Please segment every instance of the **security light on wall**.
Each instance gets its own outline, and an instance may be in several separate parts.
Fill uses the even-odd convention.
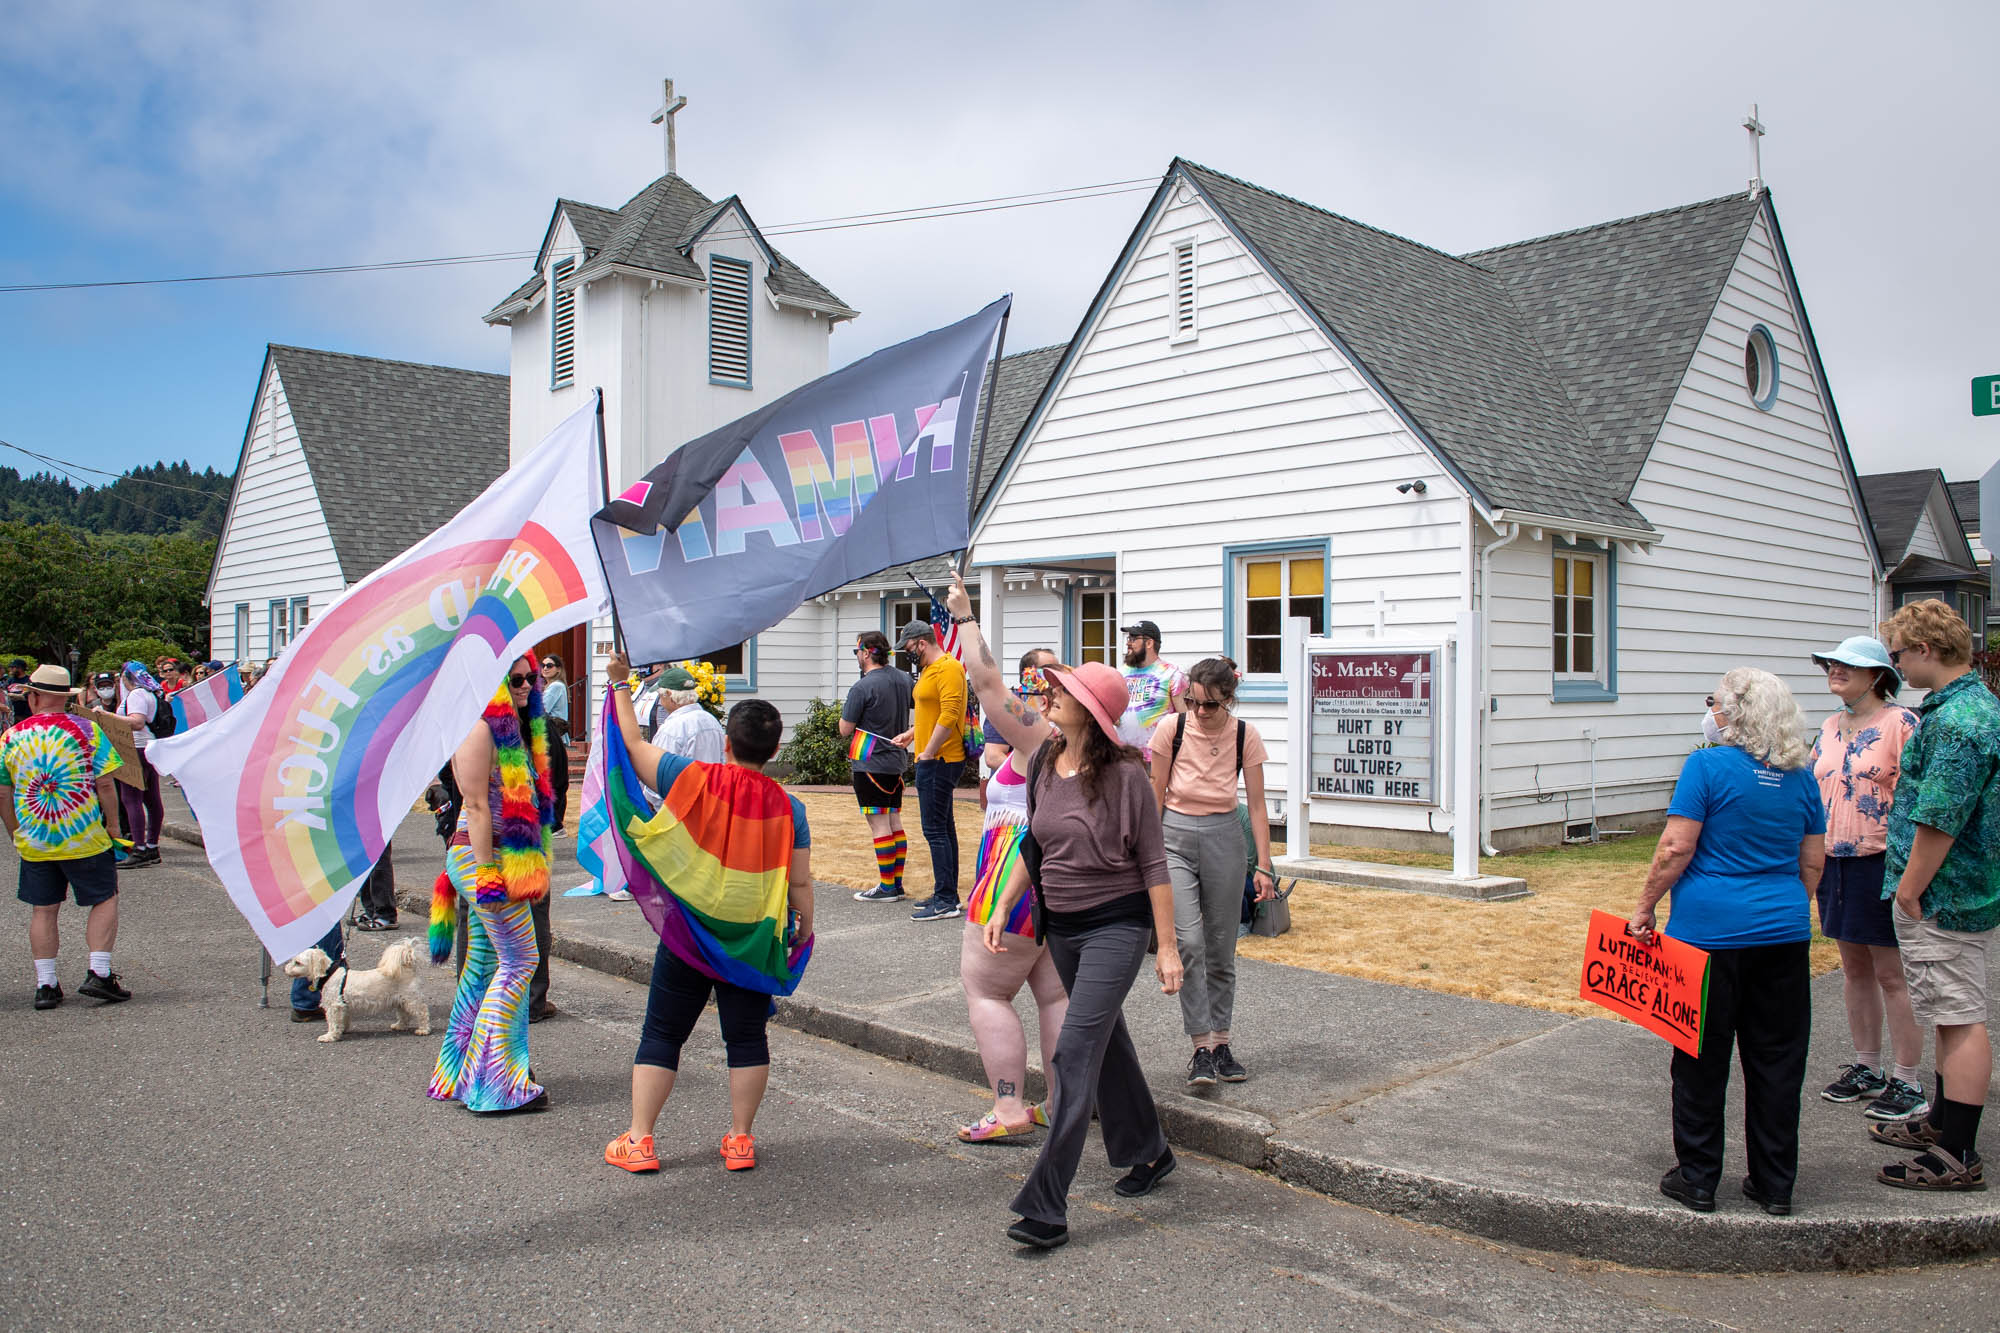
[[[1396,489],[1400,493],[1407,494],[1413,492],[1420,495],[1427,493],[1427,483],[1420,479],[1399,484]]]

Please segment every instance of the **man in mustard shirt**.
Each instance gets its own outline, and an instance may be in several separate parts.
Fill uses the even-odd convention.
[[[921,670],[915,687],[912,730],[894,739],[899,746],[916,749],[916,784],[922,829],[930,850],[934,880],[934,893],[912,911],[912,920],[930,921],[954,918],[962,914],[958,892],[958,840],[952,800],[964,764],[963,725],[968,700],[965,670],[960,662],[942,649],[930,624],[916,620],[903,628],[898,647],[916,659]]]

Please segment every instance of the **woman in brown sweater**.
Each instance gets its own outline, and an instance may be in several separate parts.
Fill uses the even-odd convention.
[[[1111,1165],[1131,1169],[1113,1186],[1122,1197],[1147,1194],[1174,1166],[1144,1073],[1122,1018],[1122,1006],[1144,961],[1150,932],[1174,940],[1174,906],[1157,803],[1138,752],[1117,742],[1117,722],[1129,700],[1122,676],[1106,664],[1088,663],[1078,668],[1044,667],[1042,706],[1054,732],[1037,756],[1030,785],[1030,829],[1041,850],[1041,917],[1051,957],[1069,993],[1069,1007],[1048,1070],[1050,1131],[1040,1156],[1011,1207],[1022,1216],[1006,1232],[1019,1243],[1049,1249],[1067,1242],[1066,1202],[1095,1110]],[[1017,865],[985,932],[985,947],[999,953],[1007,917],[1031,886],[1024,862]],[[1154,966],[1162,991],[1173,995],[1180,987],[1183,964],[1172,946],[1159,949]]]

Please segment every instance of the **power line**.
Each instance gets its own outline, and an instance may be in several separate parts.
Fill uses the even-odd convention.
[[[0,439],[0,445],[69,475],[69,479],[92,489],[108,489],[100,484],[85,482],[74,475],[74,469],[154,487],[227,500],[225,493],[152,480],[128,473],[119,473],[54,458]]]
[[[759,230],[766,236],[793,235],[939,219],[1102,198],[1155,188],[1157,176],[1027,193],[779,224]],[[318,276],[508,262],[536,258],[538,251],[511,251],[365,263],[289,268],[247,272],[153,278],[0,285],[0,295]],[[718,238],[746,237],[748,232],[716,233]]]

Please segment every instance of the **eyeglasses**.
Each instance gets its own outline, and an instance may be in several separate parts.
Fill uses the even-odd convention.
[[[1225,707],[1228,701],[1219,699],[1208,699],[1202,700],[1188,699],[1188,706],[1191,711],[1203,713],[1219,710]]]
[[[529,675],[520,673],[513,673],[508,676],[508,683],[511,688],[517,689],[526,688],[533,678]]]
[[[554,669],[558,667],[558,662],[552,659],[542,661],[541,666],[546,669]]]
[[[1707,708],[1713,710],[1718,706],[1715,695],[1708,695],[1705,701]]]
[[[1898,649],[1893,649],[1889,651],[1890,661],[1892,665],[1899,665],[1901,656],[1904,650]]]

